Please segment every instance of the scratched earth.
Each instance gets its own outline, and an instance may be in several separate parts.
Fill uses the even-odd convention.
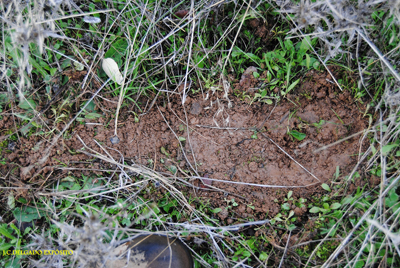
[[[142,116],[138,106],[145,110],[150,107],[150,102],[143,101],[122,109],[118,123],[119,143],[113,144],[110,139],[114,136],[114,117],[118,98],[105,98],[96,100],[96,110],[104,113],[102,117],[85,121],[92,124],[75,124],[63,138],[59,140],[44,163],[38,163],[49,144],[48,140],[33,135],[29,138],[22,137],[11,147],[2,151],[8,163],[1,173],[14,177],[9,186],[17,186],[33,184],[37,187],[70,175],[79,176],[93,174],[106,181],[110,175],[101,171],[110,167],[107,163],[79,152],[83,145],[79,138],[89,147],[102,152],[96,141],[116,160],[143,165],[170,178],[177,177],[187,184],[176,183],[177,188],[187,196],[196,197],[208,202],[214,207],[222,209],[215,216],[229,224],[236,220],[245,218],[260,219],[270,218],[279,213],[285,196],[291,189],[295,200],[302,198],[309,199],[324,193],[320,183],[329,183],[338,168],[344,175],[353,168],[364,148],[359,135],[338,143],[342,139],[367,128],[367,122],[363,116],[366,107],[352,98],[348,92],[343,93],[331,82],[330,74],[313,71],[305,75],[299,87],[276,105],[250,101],[255,88],[262,86],[263,75],[256,80],[250,73],[244,73],[240,80],[231,78],[228,100],[221,89],[208,96],[200,94],[189,96],[183,108],[179,94],[167,96],[160,95],[150,110]],[[0,124],[0,128],[13,130],[14,125],[12,117],[4,116]],[[289,202],[296,215],[301,216],[307,213],[307,208],[299,209],[293,202]],[[20,191],[16,194],[29,198],[29,192]],[[51,112],[46,112],[44,116],[51,119]],[[65,125],[61,123],[57,128],[62,129]],[[134,112],[140,115],[136,121]],[[325,150],[317,150],[329,145]],[[209,179],[200,180],[198,176]],[[234,199],[235,203],[226,201]]]

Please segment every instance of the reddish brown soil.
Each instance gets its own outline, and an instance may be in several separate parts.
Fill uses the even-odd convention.
[[[44,181],[64,176],[59,169],[61,161],[71,167],[98,169],[106,167],[101,161],[94,161],[84,154],[76,152],[83,147],[78,136],[91,148],[103,153],[94,140],[100,142],[115,159],[119,160],[123,156],[126,163],[142,164],[161,172],[167,172],[167,166],[174,165],[196,177],[191,167],[195,169],[199,175],[210,178],[202,183],[196,178],[189,179],[196,187],[185,187],[181,188],[185,193],[208,199],[214,207],[226,208],[229,204],[225,201],[234,198],[238,205],[230,208],[229,213],[223,209],[219,215],[221,219],[245,218],[249,217],[257,219],[270,218],[278,213],[284,197],[289,190],[293,190],[293,198],[309,198],[323,192],[320,183],[329,182],[338,165],[342,173],[356,162],[360,147],[358,136],[347,140],[318,153],[313,153],[314,150],[334,142],[366,128],[366,123],[360,112],[363,107],[358,107],[348,93],[342,93],[326,80],[330,78],[327,74],[310,73],[293,95],[288,96],[276,106],[257,103],[249,104],[229,95],[233,107],[228,109],[228,102],[216,93],[211,100],[204,100],[199,97],[188,98],[183,109],[180,97],[170,97],[170,103],[162,99],[136,123],[131,112],[122,114],[118,126],[119,144],[112,144],[110,140],[114,135],[114,121],[102,118],[95,121],[98,125],[78,125],[73,128],[69,139],[60,140],[51,153],[45,164],[35,167],[25,174],[18,167],[26,167],[35,163],[43,156],[43,152],[50,142],[38,136],[32,136],[28,139],[22,137],[14,151],[4,150],[8,165],[7,171],[13,170],[12,177],[20,177],[23,182],[43,185]],[[288,135],[288,130],[296,130],[307,135],[304,140],[299,141]],[[0,123],[2,127],[12,127],[12,121],[5,117]],[[306,211],[291,205],[297,216],[301,216]],[[111,110],[117,106],[109,102],[103,102],[104,108]],[[181,148],[176,136],[185,138]],[[245,82],[235,84],[242,90]],[[224,191],[213,191],[209,186],[218,188]],[[287,156],[284,151],[298,162],[298,164]],[[187,132],[186,120],[191,131]],[[217,182],[212,179],[222,180],[226,182]],[[273,188],[268,186],[279,186],[282,188]],[[79,173],[89,174],[88,170]],[[233,184],[229,181],[241,183]],[[260,187],[254,184],[267,186]],[[94,172],[100,175],[100,171]]]

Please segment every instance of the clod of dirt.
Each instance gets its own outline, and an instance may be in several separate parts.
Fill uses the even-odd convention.
[[[257,172],[258,168],[258,167],[257,163],[253,162],[252,162],[250,163],[249,164],[249,171],[254,172],[252,173]]]
[[[252,19],[250,20],[249,21],[249,25],[250,27],[255,29],[255,34],[257,37],[264,38],[267,36],[268,32],[267,26],[260,20],[258,19]]]
[[[228,210],[224,207],[222,207],[222,209],[218,214],[218,215],[221,220],[225,220],[229,215],[229,214]]]
[[[242,75],[240,80],[239,83],[240,87],[248,93],[250,94],[254,94],[254,87],[255,85],[258,81],[259,80],[255,79],[253,73],[256,72],[257,72],[257,68],[253,66],[249,66]]]
[[[245,87],[250,79],[254,72],[257,72],[257,68],[253,66],[251,66],[247,68],[243,74],[242,73],[241,80],[239,82],[240,86]]]
[[[310,105],[305,108],[305,112],[301,112],[297,113],[297,116],[302,120],[308,123],[317,123],[319,122],[319,118],[315,112],[311,110],[312,111],[308,111],[308,109],[312,109],[312,106]]]
[[[306,207],[301,208],[297,207],[294,209],[294,214],[299,217],[303,215],[307,210]]]
[[[193,102],[190,110],[190,114],[195,115],[199,115],[202,111],[203,109],[200,103],[201,102],[194,102],[194,104]]]
[[[250,26],[254,28],[258,27],[260,23],[258,19],[250,19],[252,20],[248,20],[250,21],[248,22]]]
[[[175,15],[176,16],[180,18],[184,18],[189,12],[188,10],[180,10],[174,13]]]

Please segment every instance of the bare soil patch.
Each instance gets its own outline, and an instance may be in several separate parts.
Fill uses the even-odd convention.
[[[238,205],[231,208],[228,213],[223,209],[218,216],[229,223],[236,218],[247,218],[262,219],[276,215],[281,209],[281,205],[288,191],[292,189],[294,198],[309,198],[322,193],[321,183],[330,181],[339,166],[342,173],[353,166],[362,150],[359,135],[314,154],[315,149],[330,144],[366,128],[368,123],[361,116],[365,109],[361,104],[355,103],[349,93],[342,93],[331,83],[329,75],[310,71],[294,94],[279,102],[276,106],[258,103],[250,104],[231,95],[230,102],[223,98],[223,92],[218,91],[206,100],[200,96],[188,98],[183,108],[181,98],[176,94],[166,98],[160,98],[149,113],[139,117],[139,122],[135,122],[133,113],[125,109],[118,124],[119,143],[113,144],[110,139],[114,136],[114,121],[110,114],[91,122],[96,124],[78,124],[71,130],[69,138],[60,140],[51,153],[45,164],[36,166],[27,174],[22,174],[21,169],[36,163],[43,155],[44,150],[50,142],[39,136],[23,137],[12,149],[4,149],[3,154],[7,159],[6,171],[16,180],[10,184],[18,185],[25,184],[44,185],[45,181],[56,180],[67,172],[71,172],[75,175],[95,173],[101,176],[103,168],[110,168],[107,164],[79,152],[83,146],[78,136],[90,147],[104,154],[94,140],[98,141],[115,160],[145,165],[152,169],[171,175],[171,166],[176,167],[177,175],[191,183],[196,187],[184,186],[179,187],[188,195],[192,195],[209,200],[214,207],[224,208],[228,205],[226,201],[234,198]],[[287,133],[294,130],[307,135],[301,142]],[[2,127],[13,127],[11,117],[4,117],[0,123]],[[111,111],[116,107],[115,103],[105,101],[100,105]],[[184,173],[196,176],[191,167],[195,169],[199,175],[208,179],[185,178]],[[300,216],[306,212],[291,204],[296,215]],[[82,170],[69,171],[62,169],[61,162],[70,168],[81,168]],[[255,84],[245,82],[235,84],[242,91],[244,85],[250,86]],[[215,191],[212,187],[218,188],[223,191]]]

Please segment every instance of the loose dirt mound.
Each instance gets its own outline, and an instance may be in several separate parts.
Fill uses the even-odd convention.
[[[110,140],[114,135],[114,120],[100,119],[96,121],[97,125],[77,125],[73,130],[69,139],[59,141],[45,164],[34,168],[21,179],[40,184],[47,178],[56,178],[59,172],[60,162],[70,167],[97,169],[96,173],[100,174],[100,169],[105,167],[104,163],[77,152],[83,147],[78,136],[90,147],[106,155],[93,140],[97,140],[115,160],[145,165],[160,172],[168,172],[177,170],[177,176],[182,176],[181,171],[197,175],[191,170],[192,166],[200,176],[209,177],[209,180],[189,179],[196,187],[182,187],[183,191],[209,199],[214,206],[223,208],[227,206],[227,200],[234,198],[238,205],[232,208],[234,213],[230,218],[244,218],[249,217],[259,219],[276,215],[280,210],[281,202],[288,190],[293,190],[295,198],[308,198],[321,191],[320,183],[330,181],[337,167],[342,171],[354,164],[361,149],[358,136],[330,147],[317,153],[312,152],[325,145],[330,144],[366,128],[366,122],[362,117],[363,107],[358,107],[347,93],[339,93],[328,80],[329,76],[323,74],[311,73],[294,95],[289,96],[276,106],[257,103],[251,105],[230,95],[232,107],[228,109],[228,102],[214,95],[211,99],[188,98],[183,109],[180,97],[171,97],[169,103],[161,99],[148,114],[141,116],[139,122],[135,122],[133,113],[127,113],[121,117],[118,127],[119,144],[112,144]],[[43,150],[50,143],[35,136],[28,139],[22,138],[14,151],[5,150],[8,161],[13,163],[8,166],[9,171],[15,166],[24,167],[33,164],[43,156]],[[287,133],[295,131],[305,134],[305,138],[300,141]],[[219,215],[221,219],[227,218],[228,214],[223,210]],[[114,104],[107,103],[108,109],[115,108]],[[300,215],[305,212],[297,209],[296,214]],[[20,171],[17,169],[12,172],[18,176]],[[212,186],[224,191],[213,191]],[[6,118],[0,124],[7,125]]]

